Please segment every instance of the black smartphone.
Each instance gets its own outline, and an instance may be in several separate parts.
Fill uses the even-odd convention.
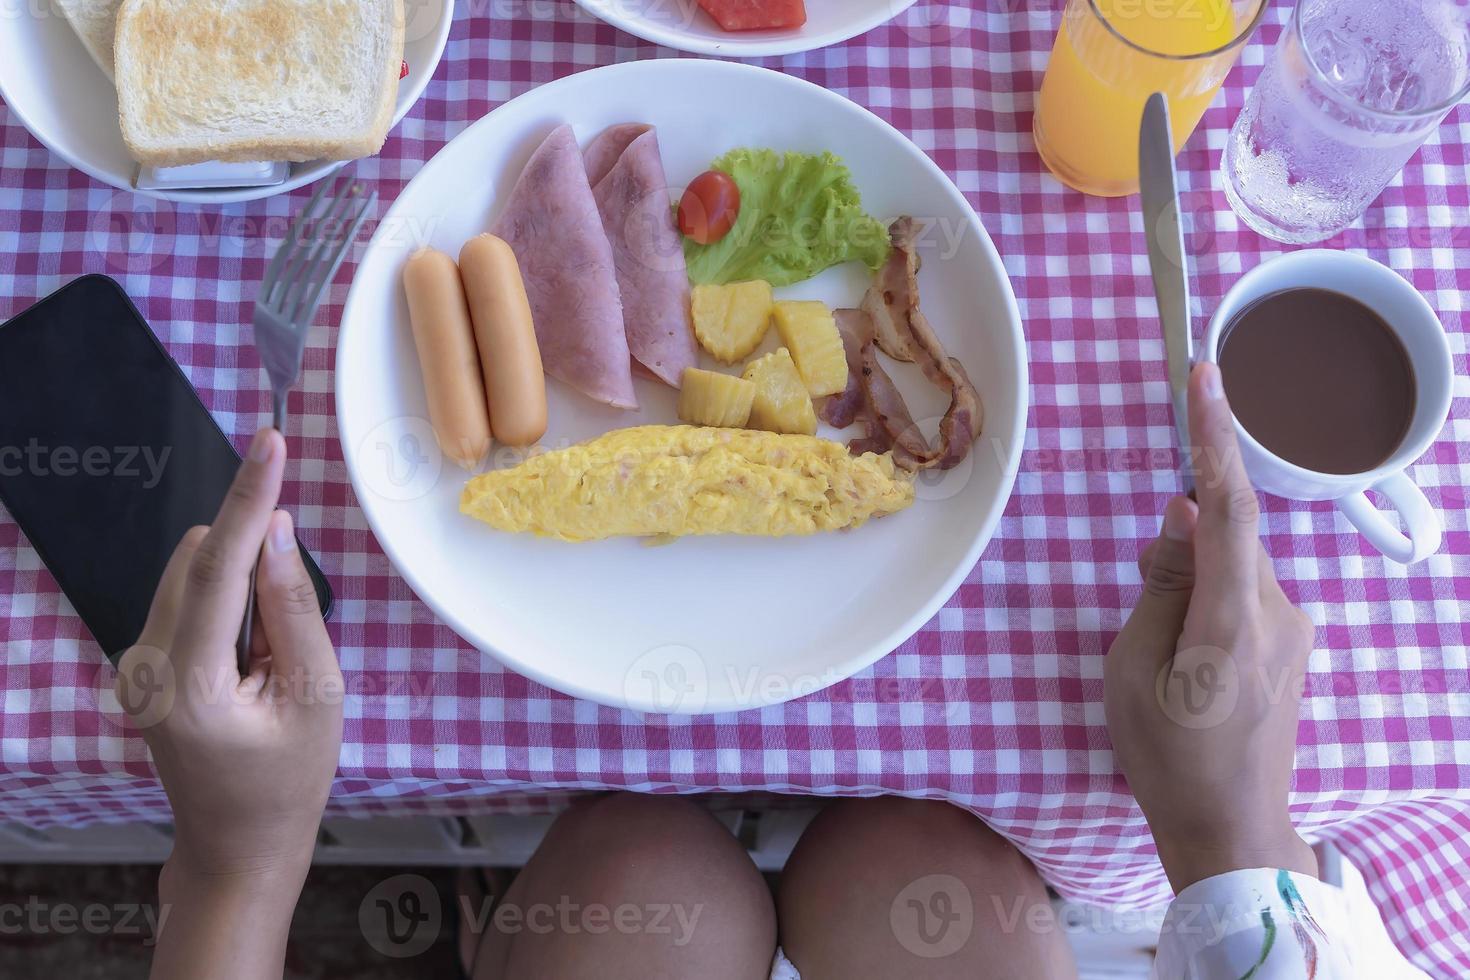
[[[145,623],[152,597],[173,550],[190,526],[212,523],[240,465],[240,458],[183,374],[119,284],[104,275],[89,275],[73,281],[0,327],[0,497],[106,654],[114,660],[135,642]],[[302,548],[325,617],[330,611],[333,595],[317,564]]]

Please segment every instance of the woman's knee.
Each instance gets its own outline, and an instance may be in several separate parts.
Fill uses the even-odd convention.
[[[1010,843],[969,812],[942,802],[889,797],[834,802],[813,822],[793,853],[783,876],[779,902],[782,939],[799,970],[812,980],[845,975],[864,962],[894,975],[921,967],[928,976],[1008,976],[1017,963],[1032,962],[1038,977],[1074,976],[1064,938],[1052,928],[1032,929],[1029,923],[1050,913],[1045,888],[1033,866]],[[1017,929],[1017,913],[1028,929]]]
[[[708,863],[749,867],[752,874],[756,872],[746,853],[725,827],[703,807],[683,797],[614,792],[577,805],[562,814],[550,829],[544,849],[564,853],[617,856],[619,865],[660,868],[667,871],[699,866]]]
[[[707,810],[683,798],[614,794],[579,803],[560,816],[505,898],[506,913],[547,919],[553,909],[557,926],[545,935],[522,927],[491,939],[493,962],[505,965],[485,976],[550,975],[569,977],[671,976],[748,977],[760,975],[775,946],[776,924],[773,898],[747,852]]]

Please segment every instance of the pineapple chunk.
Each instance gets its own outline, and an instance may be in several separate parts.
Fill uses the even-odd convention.
[[[781,433],[814,435],[818,425],[812,402],[807,390],[787,349],[783,347],[752,362],[745,369],[743,378],[755,384],[756,391],[747,427]]]
[[[810,396],[814,398],[840,393],[847,387],[849,372],[842,339],[831,311],[824,303],[812,301],[783,301],[774,305],[774,321],[782,342],[789,351]]]
[[[677,413],[680,420],[694,425],[720,427],[742,428],[747,425],[757,390],[756,385],[750,381],[730,375],[687,367],[683,376]]]
[[[751,354],[761,343],[769,327],[773,303],[772,286],[764,281],[751,281],[724,285],[696,285],[692,292],[691,310],[696,337],[705,350],[723,363],[734,364]]]

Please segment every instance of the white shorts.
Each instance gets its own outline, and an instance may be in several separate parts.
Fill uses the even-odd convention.
[[[773,961],[770,980],[800,980],[800,974],[785,956],[783,950],[778,947]]]

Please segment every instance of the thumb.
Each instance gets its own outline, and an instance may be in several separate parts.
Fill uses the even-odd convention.
[[[1128,648],[1139,651],[1155,668],[1160,667],[1174,654],[1188,611],[1194,589],[1194,534],[1198,520],[1198,506],[1185,496],[1170,500],[1165,512],[1162,534],[1150,548],[1148,565],[1144,573],[1144,590],[1123,631]]]
[[[300,668],[309,677],[328,677],[338,673],[336,656],[326,630],[315,587],[302,559],[290,516],[286,511],[276,511],[270,518],[257,584],[259,613],[269,643],[273,672],[290,673]]]

